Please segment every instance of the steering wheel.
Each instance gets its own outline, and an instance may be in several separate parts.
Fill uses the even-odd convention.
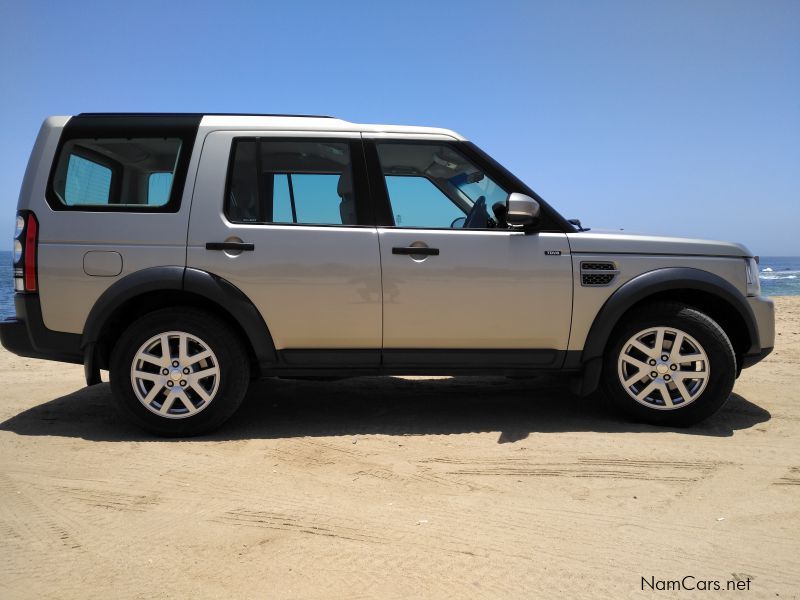
[[[486,206],[486,201],[484,196],[480,196],[475,202],[467,216],[462,228],[486,228],[488,224],[489,216]]]
[[[450,227],[451,228],[461,228],[466,220],[466,216],[462,216],[456,218],[451,222]]]

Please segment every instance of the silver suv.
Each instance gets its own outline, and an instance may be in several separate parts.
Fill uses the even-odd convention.
[[[687,426],[711,415],[724,404],[741,369],[755,364],[773,349],[774,305],[761,296],[755,257],[740,244],[586,230],[561,216],[521,181],[461,135],[444,129],[355,124],[332,118],[283,115],[83,114],[46,119],[36,140],[21,189],[14,243],[16,317],[0,324],[1,344],[19,355],[84,364],[87,384],[100,382],[100,369],[108,369],[115,403],[140,426],[160,435],[193,435],[218,427],[237,410],[252,378],[424,374],[528,374],[543,370],[572,372],[575,393],[589,394],[601,386],[612,404],[634,419],[672,426]]]

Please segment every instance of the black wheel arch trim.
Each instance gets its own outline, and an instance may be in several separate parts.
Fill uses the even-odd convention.
[[[271,365],[277,361],[277,354],[274,342],[267,324],[256,307],[240,289],[230,282],[219,276],[200,270],[192,268],[186,268],[183,282],[185,291],[197,294],[208,298],[229,314],[239,325],[246,336],[256,356],[259,365]]]
[[[568,357],[568,363],[578,360],[579,364],[566,365],[574,368],[581,367],[583,372],[580,378],[574,383],[573,391],[582,395],[589,394],[598,387],[601,373],[602,356],[612,332],[627,311],[640,302],[661,292],[684,290],[697,290],[715,295],[733,307],[745,323],[750,344],[746,354],[757,354],[761,351],[759,335],[754,314],[744,295],[730,283],[721,277],[704,270],[686,267],[668,267],[647,272],[633,278],[622,285],[608,298],[596,316],[588,334],[579,359],[576,352]]]
[[[137,297],[151,292],[168,291],[185,291],[205,298],[237,323],[251,345],[259,365],[271,365],[278,359],[273,340],[266,324],[257,309],[242,291],[225,279],[202,270],[178,266],[149,267],[132,273],[112,284],[98,299],[87,317],[81,342],[86,357],[85,362],[95,364],[94,350],[101,339],[104,329],[119,307]]]

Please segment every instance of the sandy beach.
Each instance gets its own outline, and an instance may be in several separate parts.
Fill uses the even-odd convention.
[[[641,579],[749,582],[743,598],[798,598],[800,587],[800,388],[795,377],[800,361],[800,297],[776,298],[778,334],[774,354],[742,375],[725,409],[701,426],[685,430],[668,430],[623,422],[599,409],[597,398],[573,398],[560,379],[453,378],[441,379],[360,378],[338,382],[265,381],[255,386],[241,411],[221,431],[207,438],[173,441],[151,438],[116,417],[107,383],[84,389],[82,367],[18,358],[0,349],[0,596],[4,598],[578,598],[653,596]],[[697,590],[679,597],[714,597]]]

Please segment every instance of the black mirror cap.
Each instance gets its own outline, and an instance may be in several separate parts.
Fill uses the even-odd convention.
[[[511,193],[507,200],[508,210],[506,216],[506,221],[510,226],[527,227],[533,226],[539,221],[540,213],[540,205],[536,200],[524,194],[518,193]]]

